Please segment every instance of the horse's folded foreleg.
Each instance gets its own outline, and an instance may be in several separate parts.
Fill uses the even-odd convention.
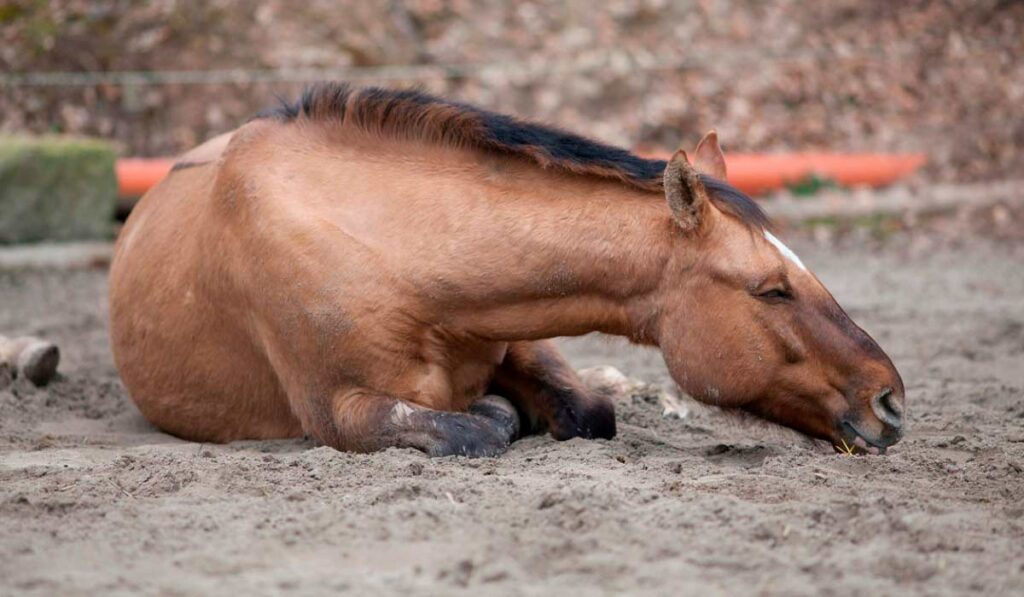
[[[468,413],[440,411],[419,406],[390,396],[359,390],[348,390],[335,395],[330,406],[330,417],[313,417],[313,434],[325,443],[341,450],[368,452],[394,447],[416,448],[432,456],[461,455],[471,457],[488,457],[502,454],[519,434],[519,418],[514,407],[506,400],[497,396],[485,396],[471,406]]]
[[[611,439],[616,433],[614,406],[610,399],[587,389],[573,370],[550,341],[510,342],[504,361],[498,368],[490,390],[508,398],[524,415],[524,432],[537,433],[549,430],[556,439],[563,440],[575,437]]]

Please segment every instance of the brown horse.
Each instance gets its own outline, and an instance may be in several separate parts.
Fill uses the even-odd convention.
[[[612,438],[616,432],[612,402],[588,390],[547,338],[599,331],[661,348],[673,378],[689,394],[710,404],[740,408],[819,438],[873,452],[901,438],[904,388],[898,372],[876,343],[850,320],[815,276],[769,231],[767,219],[753,202],[725,183],[725,164],[714,132],[698,144],[692,165],[681,150],[668,163],[645,159],[580,137],[419,93],[333,84],[314,87],[297,103],[271,111],[185,155],[171,174],[139,202],[119,239],[111,274],[111,331],[116,362],[134,402],[153,424],[184,439],[215,441],[309,435],[337,449],[371,451],[393,446],[417,448],[433,455],[496,455],[521,433],[549,431],[557,438]]]

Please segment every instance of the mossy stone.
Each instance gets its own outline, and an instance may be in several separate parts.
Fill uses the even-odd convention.
[[[117,183],[115,171],[115,152],[111,144],[98,140],[55,136],[33,137],[14,137],[0,136],[0,244],[111,238],[117,198]]]

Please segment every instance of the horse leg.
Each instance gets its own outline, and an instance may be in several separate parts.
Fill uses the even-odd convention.
[[[460,455],[470,457],[493,457],[505,452],[519,432],[519,418],[514,407],[506,400],[498,396],[485,396],[470,406],[468,413],[441,411],[427,408],[393,397],[357,389],[337,393],[331,403],[330,417],[318,417],[312,426],[313,434],[323,442],[340,450],[371,452],[393,447],[405,447],[418,449],[432,456]]]
[[[611,439],[616,433],[614,404],[608,397],[594,393],[588,389],[550,341],[527,341],[510,343],[504,360],[497,370],[491,386],[491,392],[507,397],[523,414],[525,432],[538,433],[549,430],[555,439],[564,440],[575,437]]]

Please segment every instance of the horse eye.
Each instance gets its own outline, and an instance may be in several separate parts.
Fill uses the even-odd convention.
[[[776,288],[755,295],[759,298],[767,300],[788,300],[793,298],[791,293],[788,290]]]

